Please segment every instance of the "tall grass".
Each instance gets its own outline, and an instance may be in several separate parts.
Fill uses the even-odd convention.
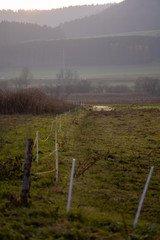
[[[55,98],[47,95],[43,92],[41,90],[35,89],[23,89],[15,92],[9,91],[4,91],[0,90],[0,114],[32,114],[36,115],[45,114],[58,113],[63,112],[67,110],[72,106],[68,103],[61,99]]]

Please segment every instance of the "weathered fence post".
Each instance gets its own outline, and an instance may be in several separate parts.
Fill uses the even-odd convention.
[[[26,143],[25,159],[24,166],[23,185],[22,183],[21,203],[26,203],[28,199],[29,195],[29,193],[31,182],[30,176],[31,170],[32,157],[33,145],[33,141],[32,139],[28,139]]]

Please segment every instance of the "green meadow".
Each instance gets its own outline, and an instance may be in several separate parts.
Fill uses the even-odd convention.
[[[0,115],[0,122],[0,234],[0,239],[20,240],[24,239],[33,240],[43,239],[48,240],[57,239],[61,240],[72,239],[85,240],[89,239],[132,240],[158,240],[160,235],[160,211],[159,196],[160,188],[159,184],[160,178],[160,147],[160,105],[120,105],[109,105],[111,111],[97,111],[91,106],[86,106],[77,112],[62,114],[61,130],[60,127],[60,118],[58,118],[59,173],[59,181],[56,185],[55,158],[55,115],[36,116],[28,115]],[[35,143],[33,151],[33,159],[32,163],[30,197],[27,204],[21,204],[21,194],[25,146],[27,138],[32,138]],[[133,224],[140,199],[150,170],[153,165],[154,169],[137,225],[134,229]],[[70,176],[73,157],[76,160],[70,213],[66,212]],[[36,131],[39,131],[39,162],[36,161]]]
[[[160,62],[154,62],[154,63],[138,65],[130,65],[108,66],[78,66],[72,67],[66,66],[67,69],[70,69],[77,72],[77,73],[80,78],[97,80],[104,81],[108,80],[109,81],[121,81],[125,83],[127,81],[132,81],[138,78],[138,77],[145,76],[159,78],[160,76]],[[52,67],[42,67],[40,68],[30,68],[30,72],[32,73],[33,77],[34,84],[39,82],[38,80],[41,80],[56,79],[56,75],[60,72],[60,68],[56,67],[50,68]],[[4,69],[0,69],[0,77],[3,77],[7,79],[12,79],[18,77],[19,77],[20,73],[21,73],[22,69],[18,68],[8,68]]]

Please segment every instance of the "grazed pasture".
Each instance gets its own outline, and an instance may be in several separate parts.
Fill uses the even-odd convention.
[[[55,169],[55,155],[51,154],[54,150],[54,134],[46,142],[54,116],[4,116],[0,115],[0,168],[1,172],[0,203],[0,235],[1,239],[82,239],[155,239],[159,239],[160,231],[160,214],[159,195],[160,189],[159,180],[160,162],[159,164],[160,150],[159,146],[160,138],[160,108],[158,104],[150,105],[108,105],[113,109],[109,111],[95,111],[86,107],[77,113],[67,114],[67,122],[62,114],[62,131],[58,133],[59,155],[59,172],[60,180],[57,186],[55,182],[55,172],[43,175],[38,173]],[[35,131],[39,131],[40,138],[39,155],[39,164],[36,163],[36,151],[34,147],[34,157],[32,165],[31,188],[29,203],[25,206],[20,203],[20,195],[22,183],[23,165],[25,142],[28,137],[35,139]],[[140,198],[151,166],[155,167],[145,199],[137,227],[133,229],[133,223]],[[67,198],[72,158],[76,158],[76,164],[72,200],[70,213],[66,215]]]

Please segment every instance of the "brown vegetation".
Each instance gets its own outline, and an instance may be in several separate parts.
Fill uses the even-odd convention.
[[[145,93],[133,92],[129,92],[131,93],[103,93],[105,94],[99,93],[86,93],[74,94],[70,94],[68,100],[73,101],[74,101],[77,99],[78,99],[84,103],[89,104],[159,104],[160,102],[160,97],[156,96],[156,97],[151,96]]]
[[[48,96],[43,92],[37,89],[25,89],[14,92],[10,91],[0,91],[0,114],[43,114],[58,113],[63,112],[67,110],[71,107],[71,104],[67,103],[63,100],[55,98]]]

